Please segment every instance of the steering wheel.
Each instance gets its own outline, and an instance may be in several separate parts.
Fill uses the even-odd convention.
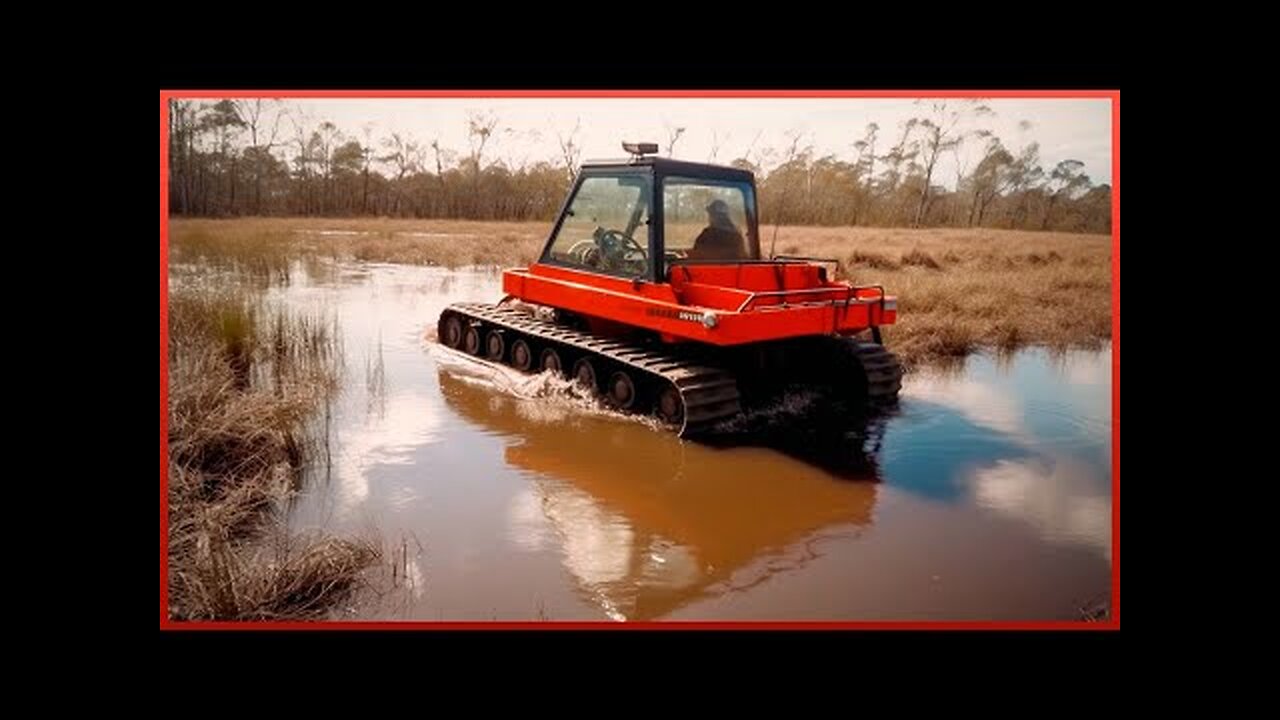
[[[620,269],[630,266],[633,270],[638,264],[640,273],[647,267],[647,254],[645,250],[634,238],[616,230],[606,230],[598,227],[593,236],[595,243],[599,248],[602,256],[613,266]]]

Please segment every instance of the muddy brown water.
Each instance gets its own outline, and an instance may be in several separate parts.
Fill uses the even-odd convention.
[[[322,273],[294,272],[289,286],[269,291],[273,300],[337,315],[345,349],[345,382],[324,423],[329,461],[310,467],[303,491],[287,515],[292,529],[376,536],[389,556],[377,573],[383,593],[342,614],[341,618],[400,620],[1071,620],[1110,591],[1112,528],[1111,491],[1111,361],[1109,351],[1056,354],[1033,348],[1002,359],[973,355],[958,372],[909,374],[896,412],[873,420],[823,416],[802,393],[749,418],[750,429],[715,447],[680,440],[644,420],[615,415],[549,376],[528,376],[445,349],[432,341],[437,314],[452,301],[494,301],[502,296],[497,273],[385,265],[337,265]]]

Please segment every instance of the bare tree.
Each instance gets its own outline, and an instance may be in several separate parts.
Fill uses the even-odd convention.
[[[803,156],[807,156],[812,150],[812,145],[800,149],[800,142],[803,136],[801,132],[794,130],[788,132],[787,136],[791,142],[785,153],[785,158],[779,167],[775,168],[775,172],[780,169],[787,170],[793,169],[797,161]],[[787,202],[789,195],[790,183],[783,184],[782,197],[778,204],[774,230],[772,235],[770,247],[770,257],[774,256],[779,227],[783,217],[784,209],[788,209]]]
[[[448,186],[444,169],[446,164],[451,163],[456,154],[454,151],[441,147],[438,138],[432,141],[431,145],[434,155],[437,179],[440,191],[440,203],[436,205],[438,209],[442,205],[450,212],[456,209],[448,193]]]
[[[478,181],[482,166],[483,151],[498,125],[498,118],[492,112],[479,112],[471,111],[467,113],[468,135],[471,149],[470,160],[475,180]]]
[[[902,165],[911,163],[918,152],[908,145],[908,141],[918,121],[914,118],[903,124],[903,132],[897,143],[891,147],[887,153],[879,158],[886,166],[884,172],[885,178],[884,187],[888,191],[896,190],[902,179]]]
[[[389,151],[386,155],[379,157],[380,161],[391,164],[396,173],[393,185],[394,203],[392,214],[398,216],[400,209],[400,204],[403,191],[403,180],[407,174],[419,171],[420,155],[418,144],[410,138],[402,136],[398,133],[393,133],[390,137],[383,140],[382,144]],[[434,141],[432,145],[438,149],[438,144]]]
[[[324,120],[310,141],[314,151],[314,157],[319,161],[322,175],[322,188],[320,214],[325,214],[332,204],[333,154],[344,136],[333,122]]]
[[[362,174],[363,178],[362,187],[361,214],[368,214],[368,203],[370,176],[370,164],[373,157],[373,145],[372,141],[373,123],[368,121],[362,127],[364,142],[361,147],[362,161]]]
[[[580,118],[578,118],[573,128],[566,137],[557,129],[557,138],[569,182],[573,183],[576,177],[582,149],[577,142],[577,138],[580,131]]]
[[[1039,144],[1034,142],[1022,149],[1010,167],[1008,183],[1008,195],[1017,197],[1010,219],[1010,227],[1022,226],[1027,218],[1031,195],[1043,181],[1045,175],[1039,163]]]
[[[203,125],[212,132],[216,139],[217,162],[215,171],[221,178],[219,185],[226,184],[229,188],[229,201],[222,205],[221,190],[213,197],[219,212],[234,212],[236,188],[238,153],[234,147],[235,141],[245,124],[238,114],[234,103],[229,100],[221,100],[208,107],[203,119]]]
[[[314,161],[312,156],[313,148],[310,139],[312,134],[309,130],[309,125],[313,120],[306,111],[299,107],[294,107],[287,113],[293,132],[292,143],[298,152],[294,159],[296,177],[300,186],[297,188],[302,212],[309,215],[314,209],[314,197],[311,168]]]
[[[171,100],[169,120],[170,124],[170,160],[171,184],[175,187],[171,197],[176,199],[179,211],[185,215],[194,212],[194,187],[195,137],[199,120],[199,109],[192,100]]]
[[[970,132],[959,128],[960,123],[965,119],[995,114],[989,107],[974,99],[964,101],[958,108],[944,100],[932,101],[930,117],[914,119],[922,137],[916,142],[923,171],[924,182],[913,225],[918,227],[922,223],[932,190],[932,179],[937,161],[943,152],[958,149]]]
[[[238,114],[248,129],[250,136],[254,189],[253,214],[260,214],[262,205],[261,200],[262,178],[266,161],[275,145],[283,113],[278,100],[255,98],[233,101]],[[268,111],[274,111],[270,120],[264,116]]]
[[[483,155],[485,147],[493,137],[498,127],[498,118],[491,112],[468,111],[467,116],[468,138],[470,153],[468,160],[471,168],[471,193],[466,196],[464,205],[469,216],[475,218],[480,216],[482,203],[481,180],[483,165]]]
[[[859,213],[865,216],[870,216],[874,197],[875,148],[879,127],[877,123],[872,122],[867,125],[862,139],[853,144],[858,153],[858,158],[855,164],[855,182],[859,177],[866,178],[862,188],[863,204],[863,212]]]
[[[667,153],[667,157],[674,157],[674,147],[676,143],[685,132],[686,127],[675,127],[668,123],[665,125],[668,134]]]
[[[762,130],[756,133],[752,140],[748,145],[743,154],[742,157],[749,165],[754,163],[751,159],[752,154],[763,132]]]
[[[1060,161],[1051,173],[1046,188],[1048,194],[1047,203],[1040,230],[1047,230],[1054,207],[1062,198],[1070,198],[1081,190],[1087,190],[1091,185],[1090,179],[1083,171],[1084,163],[1073,159]]]
[[[432,141],[431,146],[434,152],[436,171],[437,177],[443,182],[443,161],[442,157],[445,152],[441,147],[438,138]]]
[[[972,197],[967,222],[969,226],[981,226],[988,207],[1000,194],[1007,190],[1014,176],[1011,170],[1015,158],[1005,149],[999,138],[991,137],[988,141],[984,156],[978,163],[968,181]]]
[[[967,169],[967,161],[962,151],[963,145],[958,142],[951,150],[955,167],[955,189],[958,200],[961,194],[968,176]],[[952,215],[952,222],[957,224],[961,221],[961,217],[964,213],[963,203],[959,201],[954,204]],[[980,130],[973,133],[971,137],[984,139],[993,137],[993,133],[988,130]],[[972,225],[972,203],[970,203],[969,224]]]
[[[897,142],[889,148],[885,155],[878,158],[883,164],[882,177],[879,186],[879,193],[888,203],[888,209],[882,213],[882,217],[887,218],[890,223],[897,222],[904,218],[907,199],[900,196],[899,187],[903,184],[905,173],[903,168],[909,169],[914,163],[919,150],[908,142],[918,122],[918,119],[911,119],[902,124],[902,133]]]
[[[505,161],[499,160],[499,164],[505,164],[509,171],[520,172],[524,170],[529,166],[530,156],[530,148],[536,148],[542,144],[542,133],[536,128],[523,132],[519,132],[512,128],[507,127],[503,133],[517,139],[522,135],[527,138],[526,142],[516,142],[509,152]],[[517,155],[513,152],[515,148],[520,148],[521,152]]]
[[[709,157],[709,162],[716,162],[719,150],[720,150],[722,143],[726,142],[732,136],[727,132],[724,137],[720,137],[716,129],[711,130],[712,139]]]

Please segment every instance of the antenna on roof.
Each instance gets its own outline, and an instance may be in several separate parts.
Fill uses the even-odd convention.
[[[642,160],[645,154],[656,154],[659,148],[656,143],[642,143],[628,142],[624,141],[622,144],[624,150],[632,155],[632,161]]]

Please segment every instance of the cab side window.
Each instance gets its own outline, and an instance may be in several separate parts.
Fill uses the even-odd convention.
[[[750,234],[749,215],[750,187],[744,183],[668,176],[663,182],[664,224],[664,247],[667,261],[691,260],[728,262],[759,258],[751,251],[755,244]]]

